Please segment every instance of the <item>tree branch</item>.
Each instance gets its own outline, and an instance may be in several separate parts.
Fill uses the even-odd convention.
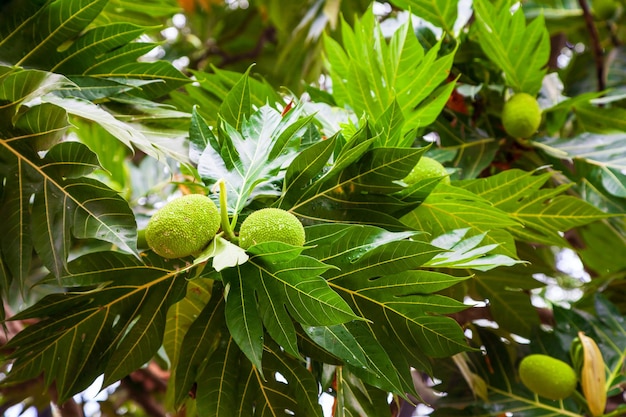
[[[598,91],[604,91],[606,87],[603,50],[600,43],[598,31],[593,19],[587,0],[579,0],[579,4],[583,12],[585,23],[591,39],[591,45],[596,69],[597,87]]]

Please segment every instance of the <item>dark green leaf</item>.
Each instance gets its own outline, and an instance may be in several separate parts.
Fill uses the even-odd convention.
[[[188,269],[178,269],[176,265],[165,265],[159,257],[143,258],[150,263],[143,263],[133,256],[110,252],[102,252],[85,255],[68,264],[68,270],[60,279],[62,285],[78,289],[67,293],[48,295],[32,307],[15,316],[15,320],[38,317],[43,319],[19,334],[5,347],[11,350],[11,357],[15,359],[10,377],[6,383],[24,381],[39,376],[42,371],[41,364],[48,363],[45,374],[45,384],[55,383],[61,402],[89,386],[98,375],[104,373],[106,384],[119,379],[147,362],[161,346],[167,309],[184,295]],[[89,291],[94,285],[101,286],[98,292]]]
[[[271,242],[254,246],[255,253],[246,263],[235,268],[226,269],[222,273],[225,281],[229,286],[226,301],[227,322],[232,335],[243,351],[260,370],[261,361],[260,357],[263,339],[261,320],[270,335],[289,352],[297,356],[296,333],[290,317],[304,325],[313,326],[334,325],[358,318],[350,309],[343,299],[332,290],[321,276],[330,267],[311,257],[295,254],[288,245]],[[256,303],[255,294],[258,298],[258,308]]]
[[[183,339],[179,357],[176,364],[173,383],[173,395],[175,404],[180,405],[184,400],[192,386],[198,379],[199,373],[202,366],[213,366],[206,363],[210,358],[213,352],[218,348],[224,327],[224,296],[221,286],[214,285],[211,298],[190,325]]]

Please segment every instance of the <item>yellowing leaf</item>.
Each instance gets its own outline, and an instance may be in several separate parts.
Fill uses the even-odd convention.
[[[600,349],[594,340],[583,333],[579,331],[578,336],[582,345],[583,351],[583,366],[581,370],[580,380],[584,396],[592,416],[597,417],[603,415],[606,407],[607,398],[605,364]]]

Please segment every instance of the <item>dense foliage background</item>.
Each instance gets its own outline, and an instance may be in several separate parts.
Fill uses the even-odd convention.
[[[361,0],[178,0],[10,0],[0,3],[0,285],[2,304],[0,411],[21,404],[48,416],[52,406],[62,415],[321,416],[320,398],[330,398],[333,416],[547,416],[585,416],[606,395],[606,417],[626,414],[624,363],[626,352],[626,116],[625,3],[617,1],[399,0],[379,4]],[[273,205],[293,212],[307,226],[305,248],[266,242],[245,252],[222,234],[197,258],[166,260],[147,249],[141,233],[151,215],[168,200],[187,193],[205,193],[226,208],[234,230],[252,210]],[[580,338],[586,336],[598,343],[605,380],[592,398],[580,389],[571,397],[555,402],[535,395],[521,384],[515,368],[528,353],[546,353],[574,365],[581,382],[590,376],[582,365]],[[544,113],[541,129],[529,139],[512,138],[503,130],[500,115],[504,102],[517,91],[537,96]],[[452,180],[450,186],[433,177],[408,186],[402,180],[424,154],[443,162]],[[80,395],[96,381],[106,390],[95,408]]]

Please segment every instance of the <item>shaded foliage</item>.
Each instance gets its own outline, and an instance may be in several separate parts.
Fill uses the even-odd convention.
[[[419,402],[430,405],[433,416],[471,415],[582,416],[590,413],[584,393],[556,402],[543,399],[522,386],[515,371],[520,357],[540,351],[574,364],[583,379],[574,341],[582,332],[597,342],[605,365],[608,417],[623,414],[624,360],[626,356],[624,286],[626,151],[621,50],[623,6],[607,19],[594,19],[586,2],[523,2],[475,0],[466,11],[463,2],[410,0],[371,4],[363,1],[247,2],[151,0],[140,5],[120,0],[3,1],[0,11],[0,232],[0,289],[4,327],[0,402],[2,411],[19,402],[46,410],[53,402],[64,415],[75,404],[73,398],[101,377],[110,397],[99,405],[103,411],[123,406],[136,415],[281,416],[322,416],[321,395],[333,397],[333,416],[409,415]],[[147,248],[142,232],[149,217],[167,200],[188,193],[208,194],[222,208],[222,231],[196,258],[165,260]],[[296,215],[306,227],[305,247],[265,241],[244,251],[237,244],[237,228],[250,212],[265,207],[279,207]],[[539,131],[529,139],[509,138],[500,124],[501,106],[516,91],[538,96],[544,117]],[[403,180],[425,154],[444,163],[452,182],[445,185],[438,176],[407,185]],[[561,261],[567,253],[582,264],[575,272]],[[577,290],[577,297],[556,300],[548,292],[557,289],[563,297]],[[598,43],[612,53],[599,57]],[[598,92],[595,84],[614,88]]]

